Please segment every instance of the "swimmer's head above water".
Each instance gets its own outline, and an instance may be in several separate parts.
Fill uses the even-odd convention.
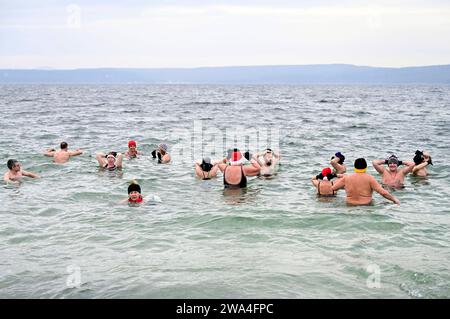
[[[332,172],[331,168],[327,167],[322,169],[321,173],[316,176],[316,179],[321,180],[327,180],[329,181],[333,179],[336,175],[332,173]]]
[[[335,153],[335,155],[331,157],[331,161],[332,160],[337,157],[338,159],[339,157],[339,161],[338,163],[342,165],[343,164],[345,160],[345,156],[340,152],[336,152],[338,153]]]
[[[159,151],[163,154],[161,155],[165,155],[168,151],[168,145],[164,143],[159,143],[161,144],[158,144]]]
[[[200,165],[200,166],[202,170],[202,171],[207,172],[211,171],[211,170],[213,166],[211,163],[211,159],[208,157],[207,157],[203,159],[201,164]]]
[[[20,164],[17,160],[13,159],[9,159],[7,162],[7,165],[8,169],[18,171],[20,171]]]
[[[117,152],[112,152],[114,151],[110,152],[106,155],[106,157],[108,165],[109,166],[114,166],[115,160],[116,160]]]
[[[234,148],[230,153],[230,149],[228,152],[227,159],[230,165],[234,166],[238,165],[242,165],[243,163],[244,158],[241,152],[236,148]]]
[[[387,164],[389,168],[390,171],[395,171],[398,167],[398,166],[402,165],[402,161],[399,161],[398,157],[396,155],[392,154],[389,158],[385,160],[385,164]]]
[[[129,202],[133,202],[134,203],[138,202],[142,202],[141,189],[140,185],[135,182],[132,182],[129,186],[128,188]]]
[[[137,148],[137,144],[134,140],[130,140],[128,143],[128,148],[131,149],[135,149]]]
[[[427,151],[422,151],[416,150],[413,160],[416,166],[424,162],[428,162],[429,165],[433,165],[430,155]]]
[[[265,163],[266,166],[270,166],[272,165],[273,155],[273,151],[269,148],[268,147],[265,151],[263,156]]]
[[[68,149],[68,144],[65,142],[61,142],[60,146],[61,150],[65,150]]]
[[[367,169],[367,163],[365,159],[363,158],[359,158],[355,160],[354,165],[354,171],[357,173],[365,173]]]

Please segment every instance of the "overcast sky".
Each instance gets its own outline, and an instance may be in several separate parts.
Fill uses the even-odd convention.
[[[50,0],[31,1],[17,0],[0,0],[0,68],[44,68],[123,67],[187,67],[210,66],[309,64],[343,63],[376,66],[409,66],[443,64],[450,64],[450,0],[413,1],[355,1],[299,1],[195,1],[131,0],[113,4],[105,0],[78,1]]]

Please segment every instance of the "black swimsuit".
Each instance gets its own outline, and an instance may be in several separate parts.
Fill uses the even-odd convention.
[[[106,169],[110,171],[117,170],[115,169],[117,168],[115,164],[113,167],[108,167],[108,165],[107,163],[104,167],[104,169]]]
[[[239,183],[240,184],[235,185],[233,184],[229,184],[226,180],[225,176],[226,170],[228,167],[228,165],[225,169],[223,174],[224,186],[227,187],[245,188],[247,185],[247,179],[245,175],[244,174],[243,170],[243,166],[241,166],[241,179]]]
[[[209,170],[207,175],[205,178],[205,172],[203,171],[202,170],[203,180],[210,180],[211,178],[210,173],[211,173]]]

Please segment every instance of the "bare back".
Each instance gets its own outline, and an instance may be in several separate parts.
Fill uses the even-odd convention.
[[[335,195],[335,193],[332,188],[333,184],[333,182],[331,181],[323,180],[319,180],[318,182],[317,180],[317,185],[318,195],[325,196],[331,196]]]
[[[70,155],[69,151],[60,150],[60,151],[55,152],[53,156],[54,158],[54,162],[60,164],[66,163],[70,159]]]
[[[245,168],[241,166],[228,166],[226,170],[224,170],[224,173],[225,179],[229,184],[233,185],[237,185],[242,181],[240,180],[246,176],[245,172]]]

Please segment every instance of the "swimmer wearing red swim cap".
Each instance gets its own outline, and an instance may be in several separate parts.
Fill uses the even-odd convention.
[[[318,196],[325,196],[327,197],[336,195],[337,191],[333,191],[332,186],[334,185],[332,179],[336,177],[340,178],[344,176],[343,174],[333,174],[331,168],[327,167],[323,169],[322,169],[321,173],[315,176],[313,176],[311,180],[313,185],[316,187]]]
[[[136,155],[141,155],[141,152],[137,150],[137,145],[136,141],[132,140],[131,139],[128,143],[128,149],[125,153],[125,156],[128,158],[135,158],[138,156]]]

